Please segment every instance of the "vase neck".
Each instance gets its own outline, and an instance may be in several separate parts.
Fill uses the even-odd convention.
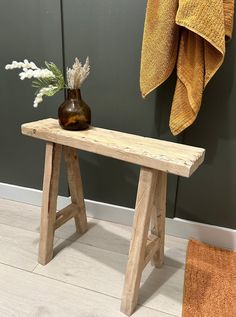
[[[68,99],[72,99],[81,100],[81,94],[80,89],[67,89],[67,97]]]

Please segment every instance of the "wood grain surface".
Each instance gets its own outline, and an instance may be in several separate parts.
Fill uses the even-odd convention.
[[[143,166],[182,176],[189,177],[198,167],[203,162],[205,150],[201,148],[140,136],[116,131],[93,127],[83,131],[71,131],[63,130],[59,125],[57,120],[50,118],[28,123],[22,125],[22,133],[29,136],[83,150],[118,159]]]

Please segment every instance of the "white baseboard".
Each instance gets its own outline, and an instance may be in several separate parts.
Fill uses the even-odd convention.
[[[186,239],[193,238],[218,247],[236,250],[236,230],[191,221],[178,218],[166,218],[166,233],[170,235]],[[129,208],[86,199],[85,201],[87,214],[90,217],[131,226],[133,221],[134,209]],[[23,187],[4,183],[0,183],[0,198],[8,199],[38,206],[41,206],[42,196],[42,191],[30,188]],[[58,209],[61,209],[70,203],[70,197],[58,196]]]
[[[20,202],[29,204],[37,206],[41,206],[42,200],[42,191],[37,189],[30,188],[4,183],[0,183],[0,198],[2,198]],[[61,209],[68,205],[69,201],[69,197],[58,196],[58,209]]]

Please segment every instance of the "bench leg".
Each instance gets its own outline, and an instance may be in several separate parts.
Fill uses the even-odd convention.
[[[151,233],[156,236],[160,238],[160,243],[159,247],[155,253],[152,258],[152,264],[156,267],[158,268],[162,266],[164,262],[164,255],[165,233],[165,225],[166,207],[166,203],[167,181],[167,173],[161,171],[157,171],[157,175],[155,187],[155,193],[153,203],[153,207],[151,219]]]
[[[71,199],[73,205],[76,210],[74,216],[77,232],[83,233],[87,231],[87,220],[85,207],[84,200],[83,187],[81,177],[79,162],[77,156],[77,150],[71,147],[63,146],[65,162],[66,162],[68,182],[70,191]]]
[[[43,197],[41,215],[40,235],[39,250],[39,255],[38,262],[43,265],[47,264],[51,260],[53,256],[53,244],[55,227],[57,202],[58,188],[60,169],[61,153],[62,146],[61,145],[48,142],[46,145],[45,162],[44,172],[43,189]]]
[[[59,179],[61,155],[62,149],[61,145],[47,142],[46,146],[45,165],[44,171],[43,194],[43,199],[41,216],[40,237],[38,262],[43,265],[45,265],[53,258],[53,243],[55,230],[61,226],[73,217],[74,217],[77,231],[83,233],[87,231],[87,220],[84,201],[82,181],[81,178],[79,163],[75,149],[65,146],[63,147],[67,173],[68,182],[71,196],[71,204],[56,213]]]
[[[142,272],[144,268],[147,261],[145,261],[146,255],[148,235],[151,214],[152,208],[152,204],[156,179],[156,171],[145,167],[141,167],[137,196],[136,200],[135,213],[129,255],[125,278],[124,288],[122,297],[121,308],[122,312],[129,316],[133,313],[138,300],[138,294],[141,278]]]

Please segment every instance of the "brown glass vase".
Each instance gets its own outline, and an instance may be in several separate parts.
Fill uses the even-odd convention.
[[[60,106],[58,110],[58,115],[59,123],[62,128],[67,130],[71,130],[75,131],[87,129],[89,126],[91,122],[91,111],[89,107],[83,100],[81,97],[81,94],[80,89],[68,89],[67,92],[67,98]]]

